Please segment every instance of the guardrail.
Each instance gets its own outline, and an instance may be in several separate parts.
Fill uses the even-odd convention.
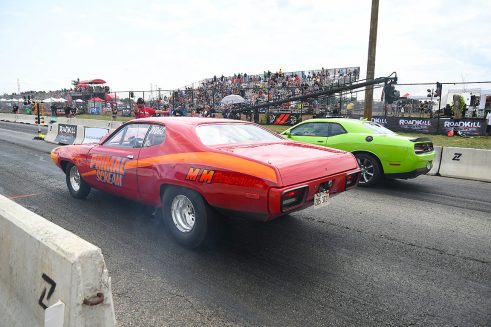
[[[2,326],[112,326],[116,325],[111,288],[111,281],[100,249],[70,232],[54,224],[1,195],[0,196],[0,312]]]

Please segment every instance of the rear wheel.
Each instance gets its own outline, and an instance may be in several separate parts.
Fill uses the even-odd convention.
[[[356,153],[355,156],[361,169],[359,185],[362,186],[371,186],[377,183],[381,178],[382,173],[380,165],[377,159],[372,155],[364,153]]]
[[[212,210],[199,193],[189,189],[178,187],[168,187],[162,197],[162,215],[165,222],[174,238],[182,245],[189,248],[196,248],[203,245],[209,233],[213,216]]]
[[[74,198],[81,199],[85,199],[89,193],[91,189],[89,185],[84,181],[80,175],[78,168],[73,164],[69,163],[66,168],[66,182],[70,193]]]

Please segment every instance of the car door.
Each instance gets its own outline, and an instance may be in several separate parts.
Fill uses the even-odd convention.
[[[291,139],[296,141],[314,144],[321,145],[326,145],[327,138],[328,134],[328,124],[324,122],[309,122],[300,125],[294,128],[290,131]]]
[[[166,134],[166,129],[164,125],[156,124],[151,124],[139,156],[138,179],[139,188],[142,201],[151,204],[155,204],[160,203],[160,192],[161,176],[165,174],[165,169],[168,169],[166,165],[162,164],[158,158],[169,153],[165,146]]]
[[[87,182],[97,188],[101,190],[134,199],[138,200],[140,196],[138,185],[137,173],[138,159],[145,137],[150,125],[149,124],[131,123],[124,126],[111,136],[101,145],[96,146],[90,150],[88,159],[90,172]]]
[[[348,138],[348,134],[346,130],[342,125],[336,122],[327,122],[328,128],[328,136],[326,140],[326,146],[347,151],[349,151],[350,146]]]

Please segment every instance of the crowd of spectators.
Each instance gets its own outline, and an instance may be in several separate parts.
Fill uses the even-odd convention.
[[[169,98],[165,99],[172,108],[184,108],[188,111],[202,112],[217,108],[230,109],[226,106],[220,106],[221,99],[230,94],[238,94],[245,99],[246,104],[256,104],[268,101],[276,101],[291,97],[323,90],[328,87],[354,82],[359,79],[359,67],[349,67],[345,68],[326,69],[292,72],[284,72],[280,69],[276,72],[266,71],[262,74],[252,75],[245,73],[239,73],[227,77],[223,76],[206,79],[177,91]]]
[[[332,86],[354,82],[359,79],[359,67],[345,67],[347,68],[324,69],[290,72],[283,72],[280,68],[277,72],[265,71],[261,74],[252,75],[245,73],[238,73],[231,76],[216,76],[197,82],[175,91],[169,96],[162,99],[149,99],[149,104],[158,108],[167,109],[175,115],[187,115],[212,116],[218,111],[233,112],[233,105],[223,106],[220,101],[226,96],[232,94],[239,94],[245,99],[245,103],[251,105],[269,101],[276,101],[291,97],[319,91]],[[105,93],[109,92],[109,87],[100,85],[88,85],[78,86],[74,85],[73,88],[54,91],[28,91],[12,97],[19,99],[30,97],[32,99],[61,98],[68,99],[74,94],[86,94]]]

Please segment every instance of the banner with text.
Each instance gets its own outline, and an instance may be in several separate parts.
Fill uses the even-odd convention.
[[[63,144],[73,144],[74,141],[76,137],[77,131],[77,125],[59,124],[58,127],[58,134],[55,139],[55,142]]]
[[[372,118],[372,121],[384,126],[395,132],[421,133],[428,134],[447,134],[448,130],[460,131],[470,136],[474,136],[485,135],[486,123],[484,119],[474,119],[470,118],[456,119],[440,118],[440,121],[436,118],[415,118],[393,117],[388,117],[378,116]]]

